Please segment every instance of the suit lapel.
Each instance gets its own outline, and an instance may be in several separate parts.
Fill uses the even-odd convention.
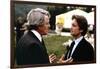
[[[84,43],[82,43],[86,40],[83,38],[79,43],[76,48],[72,55],[73,56],[79,53],[76,52],[79,52],[80,48],[82,47]]]
[[[29,31],[29,35],[37,42],[40,44],[41,44],[40,40],[37,38],[33,32]]]
[[[39,47],[44,51],[47,51],[44,43],[43,39],[42,37],[42,42],[40,42],[40,41],[35,35],[33,32],[29,31],[29,34],[38,45],[39,43]]]

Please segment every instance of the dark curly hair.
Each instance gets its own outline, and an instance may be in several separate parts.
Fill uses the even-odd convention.
[[[87,34],[88,24],[87,20],[84,16],[80,15],[73,15],[72,17],[72,21],[73,19],[77,19],[76,20],[80,29],[81,30],[82,30],[84,31],[80,33],[82,34],[80,35],[85,36],[86,32]]]

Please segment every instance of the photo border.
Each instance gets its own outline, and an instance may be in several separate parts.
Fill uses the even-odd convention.
[[[14,66],[15,61],[13,60],[15,60],[15,56],[14,52],[15,50],[13,46],[15,43],[14,41],[13,43],[14,39],[14,16],[15,18],[14,14],[15,10],[14,12],[14,4],[37,4],[46,5],[50,4],[48,5],[53,5],[60,6],[58,5],[65,6],[63,5],[68,6],[66,5],[70,6],[74,6],[85,7],[91,7],[95,8],[94,11],[95,9],[94,16],[94,27],[95,29],[94,34],[95,32],[94,37],[94,42],[95,56],[95,61],[94,59],[93,63],[96,63],[96,6],[94,5],[90,5],[76,4],[70,4],[56,3],[42,2],[28,1],[11,1],[11,3],[10,8],[11,6],[10,11],[11,9],[10,14],[11,14],[10,17],[10,26],[11,24],[10,29],[10,50],[11,48],[10,53],[10,67],[13,68],[21,68],[19,67],[23,68],[32,67],[37,67],[48,66],[52,66],[65,65],[71,65],[76,64],[76,63],[64,64],[58,64],[60,63],[52,64],[44,64],[34,65],[30,65],[26,66],[28,65],[19,66],[15,67],[17,66]],[[82,64],[91,64],[88,62],[84,63],[81,63]],[[77,64],[81,64],[79,63],[77,63]]]

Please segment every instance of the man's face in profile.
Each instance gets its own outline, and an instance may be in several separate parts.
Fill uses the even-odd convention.
[[[39,25],[40,34],[43,35],[47,35],[49,31],[50,26],[49,21],[49,17],[46,15],[44,15],[44,21],[40,27]]]
[[[80,29],[76,20],[77,19],[73,19],[72,22],[71,30],[70,31],[72,36],[77,36],[81,34]]]

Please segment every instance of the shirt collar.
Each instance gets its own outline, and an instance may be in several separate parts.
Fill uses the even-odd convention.
[[[35,30],[31,30],[40,41],[41,42],[42,42],[42,38],[40,34]]]
[[[83,38],[83,36],[80,37],[74,40],[76,45],[77,44],[83,39]]]
[[[83,36],[80,37],[72,41],[76,42],[75,43],[75,44],[72,50],[71,55],[72,57],[72,55],[75,50],[75,49],[79,43],[83,38]]]

